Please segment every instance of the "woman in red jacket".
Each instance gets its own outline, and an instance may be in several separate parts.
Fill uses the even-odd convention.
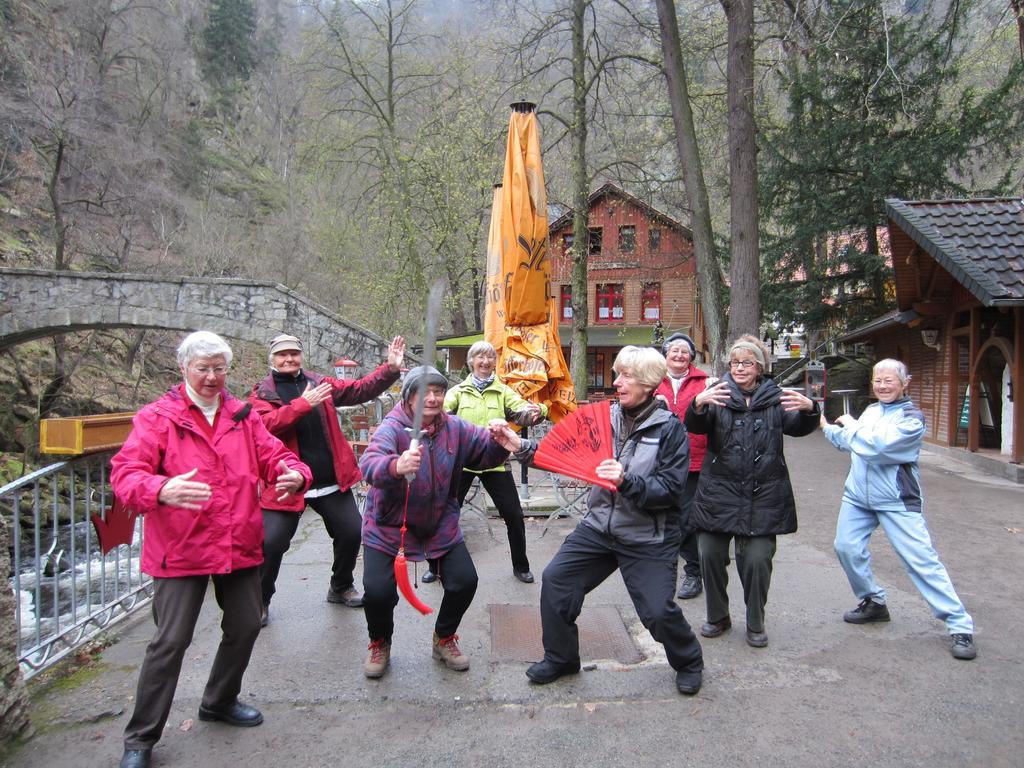
[[[221,625],[223,634],[199,708],[199,720],[219,720],[239,727],[257,726],[264,720],[259,710],[238,700],[242,679],[260,628],[260,593],[258,567],[261,563],[262,522],[257,488],[261,485],[282,502],[309,485],[310,469],[269,432],[248,404],[223,389],[233,353],[222,337],[201,330],[186,337],[178,348],[178,361],[185,381],[139,411],[133,419],[133,428],[120,451],[111,459],[111,485],[116,496],[128,507],[144,515],[142,570],[154,577],[153,611],[156,629],[140,671],[134,711],[125,731],[121,768],[145,768],[150,765],[152,748],[161,736],[170,710],[179,674],[210,580],[223,615]]]
[[[696,395],[706,388],[709,375],[692,364],[695,357],[695,346],[691,338],[682,333],[674,333],[665,341],[663,347],[668,369],[668,374],[655,392],[655,396],[666,402],[670,410],[682,420],[690,403]],[[690,525],[690,514],[708,440],[705,435],[690,434],[690,466],[683,494],[680,555],[684,560],[684,576],[676,597],[683,599],[692,599],[701,594],[703,587],[699,561],[696,530]]]
[[[311,486],[303,495],[281,502],[273,494],[265,492],[262,499],[264,531],[264,563],[261,570],[263,608],[262,623],[266,625],[269,618],[269,606],[283,557],[297,529],[300,517],[307,504],[320,514],[333,543],[333,568],[326,601],[361,608],[363,599],[354,585],[354,570],[361,541],[361,520],[352,488],[361,478],[353,451],[341,431],[334,407],[358,405],[373,399],[388,389],[398,378],[405,351],[405,341],[397,335],[389,346],[387,362],[360,380],[340,380],[303,370],[303,343],[294,336],[283,334],[271,340],[269,354],[271,373],[255,386],[249,398],[271,433],[279,438],[310,467],[313,477]]]

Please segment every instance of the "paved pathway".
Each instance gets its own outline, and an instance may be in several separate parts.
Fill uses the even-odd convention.
[[[739,627],[721,638],[705,641],[705,689],[693,699],[676,694],[671,670],[657,651],[637,666],[603,662],[596,669],[544,688],[529,685],[524,675],[525,664],[491,660],[488,603],[536,605],[540,587],[513,580],[501,523],[495,520],[493,540],[481,519],[467,518],[466,531],[482,584],[460,632],[473,661],[469,673],[452,673],[430,659],[431,622],[402,604],[398,609],[392,670],[382,681],[367,681],[360,672],[367,639],[361,612],[324,603],[330,548],[318,516],[307,514],[282,570],[270,626],[261,634],[246,680],[243,697],[265,711],[265,725],[246,731],[194,719],[217,637],[216,612],[211,598],[186,661],[165,737],[154,752],[155,766],[459,766],[787,766],[1021,766],[1024,752],[1024,677],[1020,638],[1024,621],[1024,489],[931,454],[924,459],[926,510],[935,543],[977,624],[978,660],[969,663],[951,659],[943,625],[932,617],[879,532],[874,551],[877,572],[890,591],[891,624],[862,627],[845,625],[839,615],[856,604],[830,546],[847,461],[818,434],[787,444],[801,522],[800,532],[781,538],[766,621],[771,645],[760,651],[745,646],[742,629],[742,598],[732,571],[733,620]],[[53,768],[116,765],[141,657],[153,629],[148,616],[120,629],[121,637],[96,664],[48,690],[34,683],[37,736],[5,763],[14,766]],[[529,552],[538,577],[572,524],[563,520],[541,538],[542,520],[528,522]],[[590,596],[587,605],[613,605],[645,644],[621,581],[616,574]],[[703,598],[682,603],[692,623],[703,619]],[[441,591],[428,585],[420,595],[436,606]]]

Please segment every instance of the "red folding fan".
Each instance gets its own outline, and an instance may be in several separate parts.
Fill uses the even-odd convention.
[[[610,417],[610,401],[606,400],[581,406],[557,423],[541,442],[534,456],[533,462],[535,466],[612,490],[617,490],[613,482],[596,476],[596,468],[603,460],[613,458],[613,442]]]

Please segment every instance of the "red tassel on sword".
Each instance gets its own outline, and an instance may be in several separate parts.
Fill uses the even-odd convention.
[[[407,562],[404,549],[400,549],[394,561],[394,569],[396,582],[401,593],[406,599],[412,607],[419,611],[422,615],[427,615],[433,612],[432,608],[421,601],[415,593],[409,578]]]
[[[403,521],[400,529],[401,541],[399,549],[394,562],[394,572],[397,586],[402,595],[406,598],[410,605],[424,615],[432,613],[432,608],[421,601],[415,593],[409,578],[407,560],[405,555],[404,540],[407,528],[406,523],[407,509],[411,483],[407,483],[405,505],[403,512]]]

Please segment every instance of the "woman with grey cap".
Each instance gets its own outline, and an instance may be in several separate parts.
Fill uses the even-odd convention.
[[[495,348],[488,341],[478,341],[470,347],[467,357],[470,373],[467,378],[447,392],[444,405],[447,411],[480,426],[485,426],[495,419],[507,420],[523,426],[535,425],[548,415],[547,405],[528,402],[497,378],[495,371],[497,356]],[[482,473],[465,469],[459,479],[458,498],[460,505],[464,502],[474,479],[478,478],[492,499],[499,514],[506,525],[514,577],[525,583],[534,583],[526,548],[526,534],[522,507],[512,473],[506,464]],[[431,583],[438,578],[432,569],[424,574],[423,583]]]
[[[690,404],[696,395],[706,389],[709,381],[707,373],[692,364],[697,354],[694,342],[685,333],[674,333],[663,343],[663,352],[666,358],[667,374],[655,392],[655,397],[665,402],[671,412],[682,420]],[[695,495],[706,449],[707,436],[694,434],[690,436],[690,466],[683,492],[681,516],[681,540],[679,552],[684,561],[684,576],[676,596],[682,599],[691,599],[699,596],[703,589],[698,552],[697,533],[691,523],[692,502]]]
[[[778,535],[796,532],[797,522],[794,497],[783,452],[784,435],[805,436],[818,428],[819,413],[816,403],[798,392],[780,389],[769,376],[769,354],[760,339],[746,334],[735,341],[729,350],[729,371],[721,381],[697,394],[685,414],[685,425],[691,434],[707,434],[707,447],[693,508],[693,524],[698,530],[699,553],[706,597],[707,622],[699,630],[704,637],[718,637],[731,628],[727,590],[730,540],[734,540],[736,563],[746,603],[746,642],[754,648],[768,645],[764,617]]]
[[[326,601],[353,607],[361,607],[361,597],[354,584],[354,569],[359,551],[361,518],[351,489],[361,478],[354,453],[341,430],[334,407],[357,405],[371,400],[385,391],[398,379],[405,352],[405,341],[398,335],[388,347],[387,361],[359,380],[339,380],[303,369],[303,344],[297,337],[283,333],[271,340],[269,351],[270,374],[255,386],[249,399],[269,430],[310,467],[313,474],[312,486],[303,494],[282,501],[265,491],[262,498],[264,530],[264,561],[260,572],[263,604],[262,622],[265,627],[269,619],[269,608],[282,560],[297,529],[300,517],[308,504],[322,517],[333,544],[333,567]]]
[[[463,468],[484,469],[502,465],[509,453],[493,440],[488,430],[445,412],[444,401],[448,380],[431,366],[419,366],[409,370],[402,388],[402,401],[382,420],[359,465],[369,485],[363,520],[364,567],[364,608],[370,642],[363,672],[369,679],[384,676],[390,661],[395,609],[398,599],[394,562],[401,547],[408,561],[437,561],[444,591],[433,634],[432,656],[454,671],[468,670],[470,657],[461,650],[456,631],[476,592],[478,577],[459,525],[458,479]],[[415,415],[422,396],[422,421],[418,449],[411,449]]]

